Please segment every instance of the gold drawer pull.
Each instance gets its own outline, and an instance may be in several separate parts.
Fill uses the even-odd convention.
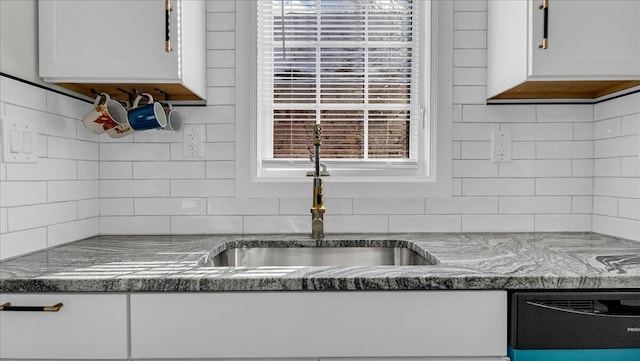
[[[62,303],[58,303],[52,306],[11,306],[11,303],[7,302],[7,303],[0,305],[0,311],[20,311],[43,312],[57,312],[61,309],[63,305]]]

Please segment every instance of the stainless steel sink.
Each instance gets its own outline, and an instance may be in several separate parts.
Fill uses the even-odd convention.
[[[372,246],[358,247],[326,247],[291,246],[287,247],[247,247],[229,248],[214,256],[207,266],[220,267],[238,267],[242,266],[249,267],[272,266],[379,266],[386,265],[405,266],[432,265],[438,263],[422,256],[409,248],[401,247],[378,247]]]

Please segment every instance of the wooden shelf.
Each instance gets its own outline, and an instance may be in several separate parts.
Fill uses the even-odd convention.
[[[159,101],[166,100],[164,93],[168,94],[168,101],[173,102],[181,102],[185,101],[192,102],[200,102],[205,103],[205,100],[197,96],[190,90],[181,84],[163,83],[137,83],[135,84],[127,83],[56,83],[58,85],[91,98],[96,98],[91,89],[99,93],[106,93],[113,97],[127,101],[127,95],[121,90],[125,90],[131,94],[140,93],[148,93],[152,95],[154,99]]]
[[[640,81],[623,81],[527,81],[491,98],[492,99],[594,99],[638,86],[640,86]]]

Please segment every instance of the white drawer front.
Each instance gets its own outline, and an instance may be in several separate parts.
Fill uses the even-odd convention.
[[[416,357],[439,356],[502,356],[506,354],[507,320],[506,291],[425,291],[395,292],[251,292],[180,294],[131,294],[131,352],[133,358],[210,357],[230,358],[235,357],[259,357],[266,358],[289,357]]]
[[[64,304],[58,312],[24,312],[4,311],[0,312],[0,358],[44,359],[124,359],[128,358],[127,341],[128,337],[127,324],[127,295],[88,295],[59,293],[61,294],[0,294],[0,305],[9,302],[13,306],[51,306],[59,302]]]

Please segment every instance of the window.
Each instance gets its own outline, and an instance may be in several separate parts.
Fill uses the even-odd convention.
[[[332,196],[365,197],[441,196],[451,195],[451,166],[453,18],[453,2],[417,0],[260,0],[236,2],[236,190],[239,197],[298,197],[307,196],[309,180],[305,175],[313,167],[309,159],[312,133],[307,130],[319,121],[323,134],[322,157],[331,175],[324,183]]]
[[[293,163],[308,168],[312,141],[313,124],[321,124],[323,140],[320,158],[334,169],[354,169],[402,167],[417,168],[419,153],[421,110],[420,87],[420,30],[419,1],[407,0],[263,0],[258,3],[258,129],[260,154],[263,162],[273,167],[280,165],[289,169]]]

